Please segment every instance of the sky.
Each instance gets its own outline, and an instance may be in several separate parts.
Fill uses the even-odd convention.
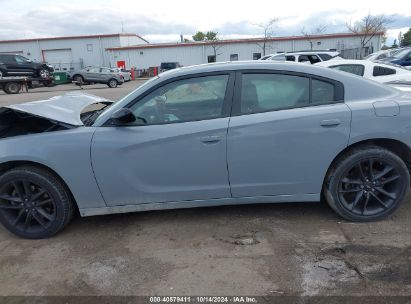
[[[180,34],[189,39],[198,30],[204,31],[211,30],[217,31],[221,39],[258,37],[263,34],[259,24],[263,24],[274,18],[278,19],[273,30],[275,36],[301,35],[302,29],[309,33],[319,26],[325,26],[325,33],[347,32],[346,23],[357,21],[369,13],[374,15],[385,14],[393,20],[388,26],[387,35],[387,44],[391,45],[400,32],[405,33],[411,26],[411,0],[390,1],[384,0],[349,0],[339,1],[327,0],[305,1],[301,0],[287,1],[231,1],[213,0],[201,1],[165,0],[141,1],[123,0],[119,1],[109,0],[53,0],[22,0],[16,1],[0,0],[0,40],[78,35],[118,33],[123,32],[139,34],[152,43],[180,41]]]

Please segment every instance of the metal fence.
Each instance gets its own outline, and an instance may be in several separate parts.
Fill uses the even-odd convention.
[[[373,53],[373,48],[371,47],[365,47],[363,48],[359,48],[343,49],[339,51],[341,55],[344,59],[361,59],[367,56],[372,53]]]

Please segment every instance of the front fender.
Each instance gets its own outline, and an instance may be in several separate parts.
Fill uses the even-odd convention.
[[[95,128],[87,127],[81,127],[73,129],[44,133],[19,136],[3,139],[0,140],[0,164],[15,161],[26,161],[40,164],[49,168],[57,173],[65,182],[71,191],[77,203],[79,209],[105,207],[106,205],[97,185],[94,175],[92,165],[90,159],[90,144]]]

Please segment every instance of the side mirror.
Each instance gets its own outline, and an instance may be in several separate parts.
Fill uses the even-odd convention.
[[[129,108],[122,108],[113,113],[111,117],[112,122],[119,125],[126,124],[134,122],[136,122],[136,118]]]

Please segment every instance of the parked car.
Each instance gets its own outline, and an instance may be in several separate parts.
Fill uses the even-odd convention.
[[[111,68],[103,67],[87,67],[81,70],[71,72],[71,79],[76,82],[80,84],[91,84],[98,83],[107,84],[110,88],[114,88],[124,83],[124,79],[121,73],[117,72]]]
[[[210,64],[174,70],[153,78],[115,104],[106,103],[102,98],[86,95],[68,95],[43,101],[0,107],[0,221],[11,232],[26,238],[39,238],[51,236],[66,226],[77,208],[82,216],[150,210],[255,203],[300,202],[319,201],[323,195],[334,211],[349,221],[371,221],[387,217],[403,203],[409,191],[410,175],[407,165],[411,159],[411,95],[351,74],[309,65],[253,61]],[[105,107],[84,112],[84,107],[103,102]]]
[[[411,66],[411,48],[405,48],[398,52],[397,52],[390,57],[385,58],[380,61],[385,62],[399,65],[404,66]]]
[[[160,66],[160,73],[163,72],[174,69],[181,67],[180,63],[178,62],[162,62]]]
[[[371,54],[365,57],[364,60],[368,60],[373,61],[378,60],[382,60],[386,58],[391,57],[396,53],[402,50],[402,48],[395,48],[397,49],[382,50]]]
[[[27,76],[38,77],[44,79],[48,79],[52,74],[54,70],[53,67],[44,63],[38,63],[31,60],[23,56],[14,54],[0,54],[0,79],[4,77],[11,76]]]
[[[123,78],[125,83],[126,82],[131,81],[131,75],[130,71],[129,71],[125,69],[117,68],[112,68],[113,72],[120,74]]]
[[[401,66],[390,64],[385,64],[379,61],[374,62],[366,60],[332,60],[334,61],[321,62],[316,64],[316,65],[325,67],[346,72],[367,78],[381,83],[390,84],[396,86],[400,89],[407,89],[407,84],[411,87],[411,71]]]
[[[299,52],[290,52],[278,54],[273,54],[262,57],[260,60],[286,61],[291,61],[295,62],[308,63],[314,64],[319,62],[326,61],[333,59],[342,59],[339,53],[335,51],[301,51]]]

